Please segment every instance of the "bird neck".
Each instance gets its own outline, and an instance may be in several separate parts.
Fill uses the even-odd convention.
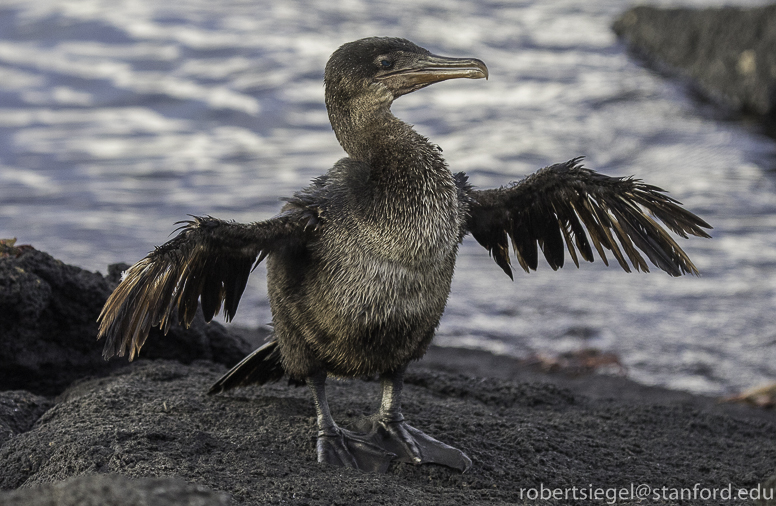
[[[331,125],[340,144],[352,159],[370,164],[379,148],[386,140],[386,134],[390,136],[392,131],[399,131],[403,123],[391,113],[390,108],[394,97],[385,87],[373,85],[368,90],[350,95],[342,93],[332,92],[327,88],[326,105]]]
[[[439,148],[391,113],[388,102],[385,106],[368,109],[362,106],[354,107],[352,103],[329,108],[330,121],[339,141],[351,159],[360,163],[348,165],[356,169],[349,174],[356,182],[349,186],[354,192],[354,200],[350,203],[359,222],[359,230],[368,230],[382,238],[378,247],[384,251],[386,242],[393,245],[393,254],[410,258],[415,262],[420,258],[433,258],[437,262],[439,254],[447,254],[457,247],[461,227],[456,185]],[[366,173],[361,170],[368,166]]]
[[[365,95],[362,99],[352,97],[348,100],[339,102],[327,99],[327,107],[331,124],[338,140],[351,159],[365,163],[370,166],[374,178],[385,176],[393,177],[402,175],[411,177],[415,171],[420,175],[439,167],[449,173],[441,156],[441,150],[415,131],[412,126],[402,121],[392,114],[390,108],[393,98],[390,92]]]

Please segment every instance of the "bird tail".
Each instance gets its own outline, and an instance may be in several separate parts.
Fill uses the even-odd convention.
[[[262,384],[278,381],[286,374],[281,362],[281,356],[277,341],[273,339],[251,353],[226,373],[208,390],[208,394],[220,393],[233,388],[253,384]]]

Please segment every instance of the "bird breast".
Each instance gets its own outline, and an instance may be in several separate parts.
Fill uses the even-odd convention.
[[[456,192],[453,184],[434,187],[399,188],[373,199],[371,209],[341,214],[342,218],[330,223],[323,232],[317,251],[327,280],[325,284],[331,300],[346,301],[338,310],[345,317],[367,322],[414,319],[420,315],[441,315],[449,293],[457,251],[461,226]]]

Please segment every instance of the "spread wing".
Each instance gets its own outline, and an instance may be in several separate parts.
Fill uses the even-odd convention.
[[[284,212],[269,220],[250,224],[229,222],[210,217],[195,217],[190,221],[184,222],[177,236],[153,251],[125,272],[121,282],[108,299],[98,319],[100,324],[98,338],[107,337],[103,355],[106,360],[114,355],[123,356],[129,351],[129,360],[133,359],[145,342],[151,327],[160,326],[165,333],[174,319],[187,328],[192,321],[200,298],[205,320],[210,321],[223,306],[226,320],[233,318],[252,269],[265,258],[268,253],[303,243],[317,226],[317,215],[298,198],[287,205]]]
[[[586,261],[593,262],[593,246],[607,266],[606,250],[610,250],[624,271],[631,272],[626,257],[637,271],[650,271],[639,250],[644,253],[652,263],[673,276],[689,273],[698,274],[697,269],[686,254],[654,218],[659,219],[668,229],[684,238],[689,234],[702,237],[710,237],[702,228],[711,228],[704,220],[682,208],[679,202],[666,195],[664,190],[632,178],[614,178],[597,173],[581,166],[581,157],[547,167],[521,181],[500,189],[477,191],[463,187],[469,198],[468,231],[489,251],[498,265],[512,278],[508,242],[510,238],[519,264],[526,272],[537,269],[538,256],[537,244],[552,268],[556,270],[564,265],[564,242],[575,265],[579,266],[578,253]]]

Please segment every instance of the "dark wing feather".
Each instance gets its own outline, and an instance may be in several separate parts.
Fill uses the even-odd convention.
[[[512,278],[507,236],[509,236],[519,264],[526,272],[537,269],[538,259],[537,244],[552,269],[558,269],[564,265],[564,243],[575,265],[579,266],[579,258],[593,262],[593,247],[608,266],[605,250],[609,250],[624,270],[630,272],[631,266],[638,271],[648,272],[648,265],[639,250],[656,266],[675,277],[685,273],[699,273],[687,255],[653,217],[661,221],[668,229],[684,238],[690,235],[710,237],[703,229],[711,227],[702,219],[681,207],[679,202],[666,195],[664,190],[632,178],[616,178],[602,175],[581,166],[581,157],[547,167],[513,185],[492,190],[476,191],[466,186],[469,206],[467,229],[490,253],[501,268]]]
[[[269,220],[250,224],[241,224],[219,220],[211,217],[195,217],[190,221],[182,222],[179,235],[153,251],[126,271],[121,282],[108,299],[98,319],[100,324],[98,338],[105,336],[106,340],[103,356],[107,359],[114,355],[123,356],[129,352],[129,361],[133,359],[145,342],[151,327],[160,326],[166,334],[171,322],[176,319],[187,328],[193,320],[200,299],[206,322],[223,309],[226,321],[233,318],[252,269],[271,251],[304,241],[307,234],[312,233],[316,227],[309,228],[312,220],[317,224],[318,217],[299,200],[290,200],[283,213]]]

